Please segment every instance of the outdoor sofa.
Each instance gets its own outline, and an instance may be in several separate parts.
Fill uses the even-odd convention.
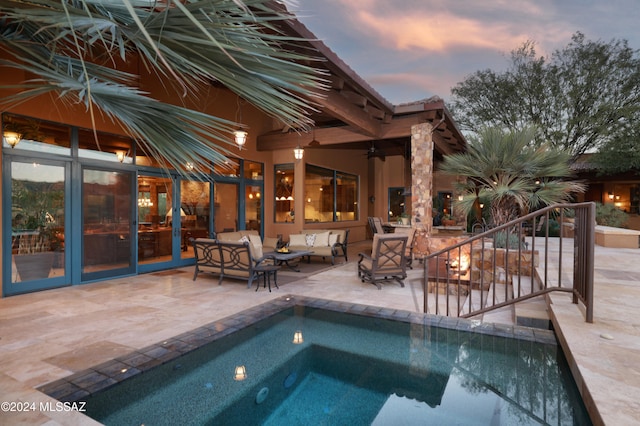
[[[288,247],[290,251],[312,251],[313,253],[307,259],[311,256],[321,256],[323,260],[330,256],[331,264],[335,265],[335,259],[342,256],[347,262],[347,250],[349,229],[315,230],[304,230],[299,234],[289,234],[289,240]]]

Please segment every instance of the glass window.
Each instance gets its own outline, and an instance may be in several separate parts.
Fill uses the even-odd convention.
[[[240,176],[240,159],[229,158],[229,160],[223,164],[214,164],[214,173],[221,176],[232,177],[236,178]]]
[[[65,155],[70,155],[70,128],[67,126],[42,121],[30,118],[8,115],[3,115],[3,146],[9,148],[11,143],[17,149],[22,150],[37,151],[43,153],[51,153]]]
[[[239,204],[239,185],[236,183],[226,183],[214,182],[214,194],[215,198],[214,205],[214,229],[216,233],[225,232],[232,232],[238,230]]]
[[[78,129],[79,156],[83,158],[97,159],[102,161],[119,162],[129,164],[133,163],[132,152],[132,140],[127,137],[99,132],[94,133],[94,131],[89,129]]]
[[[83,224],[83,273],[87,273],[131,267],[131,227],[130,216],[132,208],[131,180],[133,174],[100,170],[84,169],[82,182]],[[146,203],[150,205],[150,201],[141,201]],[[150,199],[145,196],[144,200]]]
[[[189,258],[194,256],[193,248],[189,242],[189,238],[205,238],[209,237],[210,220],[210,182],[181,179],[180,185],[181,189],[180,192],[181,238],[181,258]]]
[[[357,205],[357,176],[336,172],[335,202],[336,208],[336,221],[352,221],[356,219],[358,210]]]
[[[250,230],[254,230],[261,231],[261,200],[262,196],[260,186],[255,186],[247,185],[245,188],[245,221],[246,219],[245,229]]]
[[[262,163],[245,160],[244,163],[244,176],[246,179],[257,180],[263,180],[263,167]]]
[[[358,219],[358,180],[357,176],[344,173],[312,165],[306,165],[305,190],[305,222],[319,222],[350,221]]]
[[[398,222],[402,214],[405,213],[405,204],[404,187],[391,187],[388,189],[389,203],[388,222]]]
[[[295,213],[294,210],[294,163],[275,165],[275,188],[274,192],[275,196],[275,222],[280,223],[293,222]]]
[[[12,180],[12,249],[13,257],[11,282],[16,283],[64,275],[64,253],[65,231],[64,226],[65,210],[64,193],[65,171],[64,167],[31,163],[13,162],[11,166]]]

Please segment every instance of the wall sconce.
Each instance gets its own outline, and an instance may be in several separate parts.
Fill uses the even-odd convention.
[[[620,200],[621,196],[620,198],[620,195],[616,195],[615,198],[616,200]]]
[[[464,200],[464,196],[461,194],[459,195],[458,196],[458,201],[462,201]]]
[[[247,377],[246,369],[244,365],[240,365],[235,367],[234,380],[239,381],[245,380]]]
[[[20,142],[22,136],[20,133],[12,131],[5,131],[3,134],[5,140],[10,147],[13,148]]]
[[[297,344],[302,344],[304,341],[303,336],[301,331],[296,331],[294,334],[293,340],[292,343]]]
[[[480,203],[479,205],[480,209],[483,209],[484,207],[484,203]]]
[[[614,193],[609,192],[608,195],[609,200],[613,200],[614,198]]]
[[[240,130],[236,130],[235,132],[234,130],[235,142],[241,150],[244,145],[245,145],[248,133],[246,131]]]
[[[301,160],[303,157],[304,153],[304,149],[299,145],[293,150],[294,152],[294,158],[297,160]]]

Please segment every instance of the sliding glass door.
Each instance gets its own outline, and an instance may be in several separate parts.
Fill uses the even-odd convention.
[[[82,174],[82,234],[82,281],[135,272],[135,266],[133,262],[133,245],[134,237],[132,223],[133,205],[132,200],[133,176],[132,172],[84,168]]]
[[[183,265],[185,260],[193,259],[194,255],[192,247],[189,242],[190,238],[210,237],[210,183],[165,174],[141,173],[138,177],[137,208],[137,219],[138,263],[139,271],[143,272]]]
[[[10,259],[10,267],[2,268],[11,275],[3,279],[5,295],[15,294],[56,287],[68,284],[67,269],[68,263],[65,256],[66,218],[66,207],[68,188],[68,166],[63,163],[25,162],[17,160],[5,163],[10,168],[11,198],[10,209],[5,209],[5,217],[11,217],[10,243],[5,241],[5,247],[10,247],[10,253],[4,257],[6,263]]]

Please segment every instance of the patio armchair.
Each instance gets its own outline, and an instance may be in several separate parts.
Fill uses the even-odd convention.
[[[377,234],[389,233],[393,233],[393,228],[388,226],[385,226],[383,223],[382,218],[378,217],[368,217],[369,226],[370,226],[373,235]]]
[[[409,228],[399,227],[395,229],[395,234],[403,235],[407,235],[407,243],[405,253],[406,259],[406,263],[409,269],[413,269],[412,266],[413,257],[414,243],[416,228]]]
[[[407,276],[406,269],[406,248],[408,236],[399,234],[375,234],[373,240],[371,257],[364,253],[359,253],[360,258],[358,262],[358,276],[362,282],[369,282],[377,286],[380,291],[381,288],[380,281],[392,279],[396,280],[404,288],[404,280]]]

